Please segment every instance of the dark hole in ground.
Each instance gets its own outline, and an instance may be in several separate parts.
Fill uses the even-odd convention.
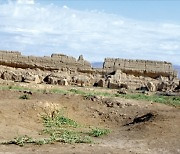
[[[151,120],[154,116],[154,114],[150,113],[148,113],[144,115],[139,117],[133,118],[135,119],[131,122],[124,125],[125,126],[132,125],[138,123],[145,122]]]

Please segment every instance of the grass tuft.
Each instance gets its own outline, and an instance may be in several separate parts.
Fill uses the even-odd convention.
[[[110,130],[109,129],[105,129],[96,128],[92,129],[89,133],[89,135],[94,137],[98,137],[109,134],[110,132]]]

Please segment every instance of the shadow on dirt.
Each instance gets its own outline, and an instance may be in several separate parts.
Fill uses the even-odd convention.
[[[155,115],[151,113],[148,113],[144,115],[139,117],[134,118],[132,122],[125,124],[124,126],[134,125],[135,124],[145,122],[150,120],[154,118],[155,116]]]

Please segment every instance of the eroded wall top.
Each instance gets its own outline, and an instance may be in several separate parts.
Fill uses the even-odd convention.
[[[91,64],[88,62],[84,60],[76,60],[76,58],[69,56],[68,56],[61,54],[52,54],[51,57],[47,56],[42,57],[28,56],[24,56],[20,54],[22,53],[15,51],[0,51],[0,65],[3,65],[18,68],[39,68],[45,70],[54,70],[64,68],[76,69],[79,68],[91,68]]]
[[[115,58],[117,59],[109,58],[105,58],[104,65],[103,64],[103,69],[108,70],[114,71],[118,69],[121,69],[123,72],[131,74],[138,76],[138,75],[142,75],[151,77],[155,78],[161,75],[162,76],[170,76],[177,77],[177,73],[173,68],[171,63],[163,61],[159,61],[141,60],[135,60],[123,59]]]
[[[31,56],[25,56],[21,55],[21,53],[17,51],[0,51],[0,65],[3,65],[18,68],[38,68],[44,70],[55,70],[62,69],[67,68],[65,69],[72,70],[83,69],[92,70],[91,65],[88,61],[84,60],[83,56],[82,55],[77,59],[73,57],[62,54],[53,54],[50,56],[39,57]],[[115,70],[121,69],[123,72],[127,74],[131,74],[137,76],[146,76],[154,78],[156,78],[160,76],[171,77],[177,77],[177,73],[173,68],[171,63],[163,61],[159,61],[139,60],[133,60],[123,59],[115,58],[117,59],[110,58],[106,58],[104,62],[103,68],[102,71],[117,71]]]

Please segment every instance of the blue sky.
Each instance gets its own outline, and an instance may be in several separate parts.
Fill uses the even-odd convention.
[[[179,15],[180,11],[179,6],[180,8],[180,0],[54,0],[53,3],[61,6],[66,5],[70,7],[75,9],[86,10],[98,10],[103,12],[116,14],[134,19],[140,20],[151,21],[170,21],[175,22],[180,21],[180,17]],[[39,0],[38,2],[42,4],[46,4],[50,3],[51,0]]]
[[[0,0],[0,49],[5,50],[18,50],[27,55],[35,55],[40,56],[49,55],[52,53],[62,53],[78,57],[78,55],[83,54],[86,59],[90,61],[102,61],[106,57],[113,57],[137,59],[159,60],[168,61],[180,65],[180,1],[176,0],[138,0],[70,0]]]

